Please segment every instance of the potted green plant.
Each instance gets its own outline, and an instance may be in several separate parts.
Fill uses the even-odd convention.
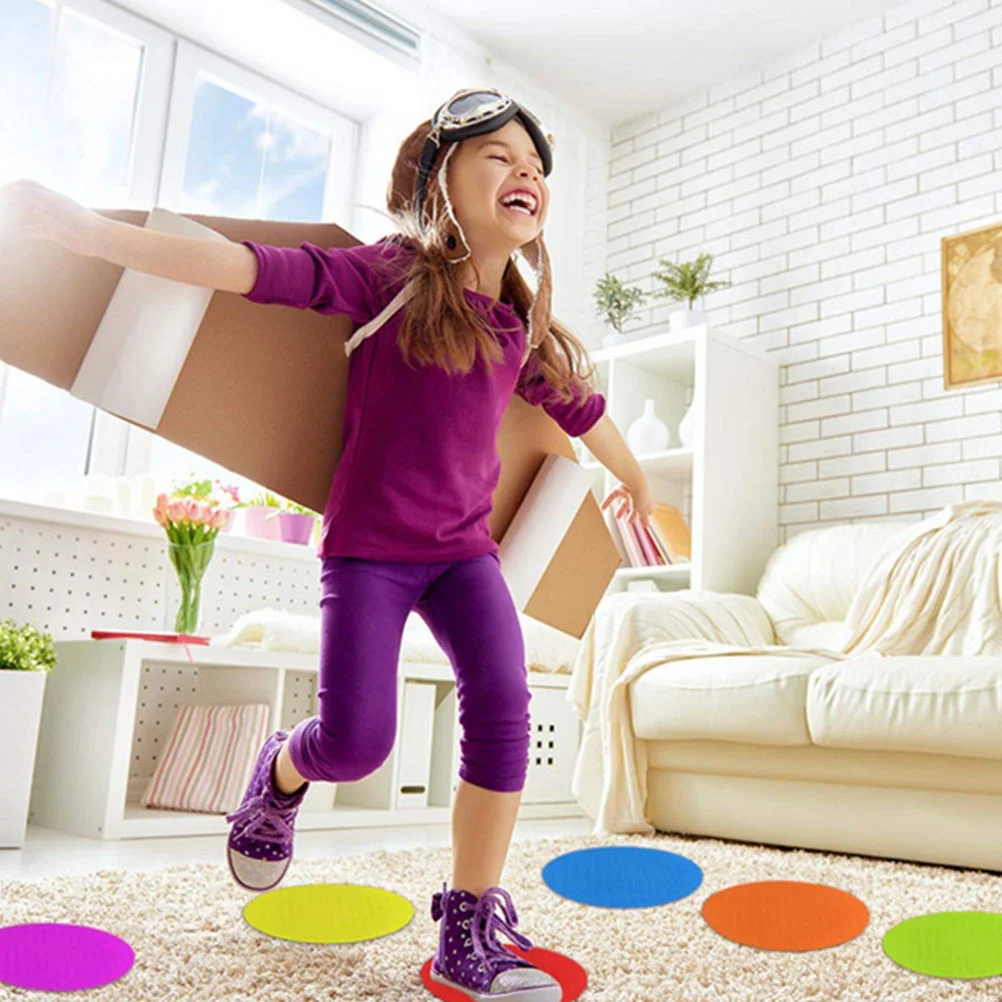
[[[615,330],[616,334],[607,334],[603,339],[603,346],[615,345],[628,338],[623,332],[623,325],[643,303],[647,295],[637,286],[626,287],[615,275],[607,273],[595,283],[594,298],[597,315],[603,318],[607,324]]]
[[[268,539],[281,540],[280,525],[278,519],[283,507],[283,499],[271,491],[263,490],[248,502],[238,502],[235,507],[245,509],[245,532],[249,537]]]
[[[693,309],[694,300],[704,297],[706,293],[730,286],[730,282],[709,281],[709,273],[713,258],[709,253],[703,253],[693,262],[675,263],[663,258],[659,261],[660,267],[652,277],[663,286],[654,292],[654,296],[687,303],[687,308],[674,311],[669,315],[670,328],[673,332],[706,323],[705,311]]]
[[[0,848],[20,848],[24,846],[32,781],[35,763],[46,675],[55,667],[56,658],[50,634],[40,632],[28,624],[19,628],[13,619],[6,619],[0,625],[0,732],[4,737],[4,764],[0,776]]]
[[[281,540],[299,544],[309,544],[318,516],[316,512],[291,500],[286,500],[284,505],[278,517]]]

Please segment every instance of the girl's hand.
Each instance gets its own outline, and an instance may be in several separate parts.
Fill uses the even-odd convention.
[[[641,485],[634,487],[622,484],[609,494],[603,502],[600,509],[604,510],[617,498],[623,498],[624,502],[617,511],[615,515],[619,516],[628,511],[631,519],[638,518],[645,525],[649,525],[649,517],[655,505],[646,480],[644,480]]]
[[[97,256],[107,219],[94,211],[63,195],[31,179],[21,179],[0,187],[0,233],[17,237],[48,239],[75,253],[85,256]]]

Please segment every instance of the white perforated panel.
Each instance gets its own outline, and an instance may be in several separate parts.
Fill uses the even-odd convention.
[[[165,539],[0,515],[0,618],[10,617],[64,640],[88,637],[93,629],[173,630],[180,594],[176,573],[167,555]],[[272,553],[240,552],[226,535],[220,535],[202,586],[202,616],[200,632],[210,635],[227,633],[241,615],[266,606],[301,613],[318,614],[320,597],[320,562],[313,553],[291,557],[279,543]]]
[[[317,715],[318,709],[316,696],[317,684],[317,674],[287,670],[285,676],[285,689],[280,719],[282,728],[292,729],[302,720]]]
[[[87,638],[93,629],[172,631],[181,592],[162,531],[140,534],[0,514],[0,619],[13,618],[19,625],[27,623],[59,640]],[[320,596],[320,562],[312,552],[288,556],[286,547],[263,544],[271,553],[240,551],[240,543],[221,533],[202,585],[202,617],[200,632],[211,636],[228,632],[239,617],[254,610],[268,607],[318,615]],[[198,702],[198,669],[192,665],[144,664],[129,769],[132,784],[152,776],[181,705]],[[311,714],[317,679],[304,673],[289,673],[281,717],[286,727]]]
[[[571,782],[578,745],[579,721],[572,707],[566,702],[566,689],[537,687],[532,690],[530,705],[530,739],[527,777],[522,799],[526,803],[556,801],[570,799]]]
[[[91,629],[101,627],[141,627],[163,630],[163,549],[151,540],[48,523],[0,517],[0,593],[4,597],[2,615],[51,633],[55,639],[72,639],[88,636]]]
[[[165,747],[180,707],[197,703],[198,668],[191,665],[144,663],[141,675],[129,775],[131,779],[152,777],[159,760],[159,756]]]

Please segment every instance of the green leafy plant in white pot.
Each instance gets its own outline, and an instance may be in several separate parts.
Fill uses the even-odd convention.
[[[0,732],[4,737],[4,764],[0,776],[0,848],[23,848],[25,838],[32,781],[35,763],[46,675],[55,667],[56,659],[51,635],[39,632],[29,624],[19,628],[12,618],[0,622]]]
[[[674,332],[707,323],[705,311],[694,309],[693,304],[698,299],[703,299],[707,293],[731,286],[731,282],[709,281],[709,274],[713,256],[703,252],[694,262],[675,263],[663,258],[659,260],[660,267],[652,276],[662,286],[654,291],[654,296],[688,304],[685,308],[674,311],[669,315],[670,330]]]
[[[615,275],[607,273],[595,283],[594,298],[597,313],[616,333],[606,335],[603,339],[603,346],[614,346],[630,339],[623,331],[623,326],[631,317],[637,308],[643,305],[646,295],[639,287],[634,286],[626,287]]]

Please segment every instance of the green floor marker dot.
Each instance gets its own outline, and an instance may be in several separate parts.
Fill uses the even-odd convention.
[[[885,954],[898,964],[916,973],[945,978],[984,978],[1002,975],[1002,914],[974,911],[957,911],[930,914],[909,919],[894,926],[885,935],[882,943]]]

